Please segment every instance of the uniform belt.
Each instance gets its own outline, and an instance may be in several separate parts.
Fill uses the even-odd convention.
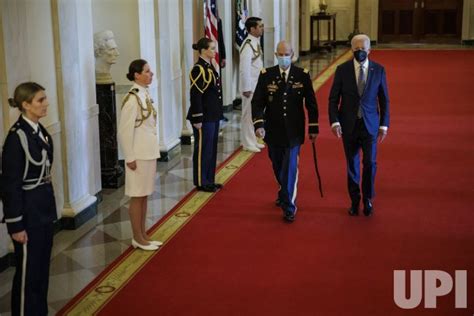
[[[37,184],[39,185],[44,184],[51,183],[51,175],[50,175],[43,177],[39,183]],[[23,185],[27,185],[36,184],[38,181],[38,179],[25,179],[23,183]]]

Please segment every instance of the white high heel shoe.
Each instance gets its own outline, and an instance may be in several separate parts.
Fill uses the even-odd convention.
[[[134,248],[138,248],[147,251],[154,251],[158,249],[159,247],[156,245],[150,243],[149,245],[142,245],[137,242],[132,238],[132,247]]]
[[[163,242],[160,241],[150,240],[148,242],[153,245],[159,246],[158,247],[163,245]]]

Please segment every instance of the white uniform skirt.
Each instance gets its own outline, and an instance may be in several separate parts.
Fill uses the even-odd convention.
[[[131,170],[126,164],[125,167],[126,171],[125,176],[125,195],[132,197],[141,197],[150,195],[154,192],[155,188],[156,164],[156,158],[151,160],[136,160],[137,169]]]

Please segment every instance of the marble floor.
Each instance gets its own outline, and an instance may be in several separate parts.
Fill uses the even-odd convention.
[[[98,206],[98,215],[76,230],[72,231],[61,231],[55,235],[50,274],[49,299],[50,314],[54,314],[91,281],[109,264],[130,246],[131,229],[128,217],[128,198],[124,197],[123,187],[115,190],[107,189],[102,190],[103,201]],[[150,227],[175,206],[187,193],[193,189],[192,178],[192,146],[182,145],[176,156],[168,162],[159,162],[156,177],[155,193],[149,198],[147,224]],[[222,162],[238,148],[240,143],[240,111],[234,111],[226,114],[229,121],[224,124],[222,132],[219,138],[218,155],[218,162]],[[300,65],[310,69],[313,78],[336,58],[347,50],[347,47],[341,47],[329,53],[321,54],[312,54],[301,58]],[[9,268],[0,273],[0,315],[10,315],[10,297],[11,283],[15,268]],[[319,100],[320,110],[324,110],[326,102]]]

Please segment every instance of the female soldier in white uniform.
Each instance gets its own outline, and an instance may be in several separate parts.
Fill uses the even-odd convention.
[[[124,99],[118,129],[118,137],[126,163],[125,194],[131,197],[129,211],[133,232],[132,247],[147,250],[157,250],[162,243],[158,241],[152,241],[146,234],[145,224],[147,208],[147,197],[154,192],[157,159],[160,155],[157,131],[157,113],[147,89],[152,81],[153,73],[145,60],[137,59],[130,64],[127,78],[134,83],[127,95]]]

